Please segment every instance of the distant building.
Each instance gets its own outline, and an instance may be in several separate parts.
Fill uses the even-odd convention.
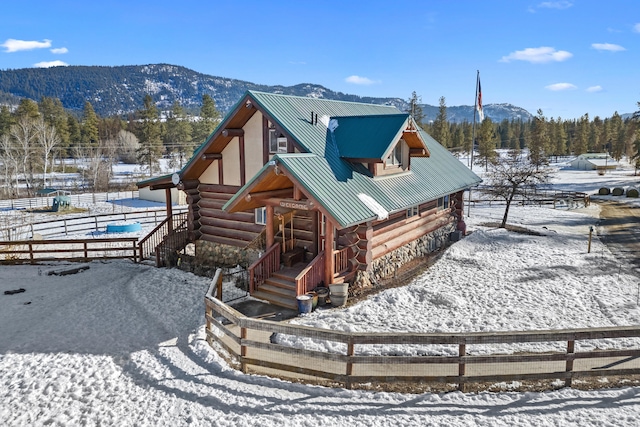
[[[584,170],[616,170],[619,164],[606,153],[586,153],[580,155],[570,162],[571,169]]]

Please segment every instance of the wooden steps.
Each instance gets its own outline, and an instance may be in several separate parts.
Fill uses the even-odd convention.
[[[303,263],[299,263],[293,266],[285,268],[273,273],[272,277],[266,279],[264,284],[260,285],[257,291],[252,294],[253,297],[267,301],[272,304],[296,310],[298,309],[296,297],[296,292],[295,277],[307,266]]]

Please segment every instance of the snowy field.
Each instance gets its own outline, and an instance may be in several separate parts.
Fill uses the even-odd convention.
[[[640,387],[583,391],[567,389],[538,393],[534,392],[415,394],[386,393],[307,386],[253,375],[245,375],[230,368],[204,341],[204,294],[211,280],[177,270],[158,269],[125,261],[95,262],[78,274],[52,275],[70,267],[60,264],[33,266],[0,266],[0,291],[24,289],[21,293],[0,296],[0,426],[88,425],[145,426],[313,426],[317,425],[356,426],[422,425],[463,426],[618,426],[640,424]],[[345,309],[319,310],[294,322],[344,330],[430,331],[434,332],[545,329],[639,324],[640,316],[637,298],[638,278],[627,272],[595,235],[591,253],[587,253],[588,228],[597,224],[598,208],[596,203],[589,208],[575,211],[543,208],[513,208],[508,222],[540,232],[540,237],[487,228],[481,224],[501,219],[503,207],[473,207],[467,222],[472,235],[452,245],[435,265],[405,287],[390,289]],[[593,172],[560,171],[553,187],[593,193],[602,186],[629,186],[639,180],[628,170],[599,176]],[[312,348],[324,343],[291,343]]]

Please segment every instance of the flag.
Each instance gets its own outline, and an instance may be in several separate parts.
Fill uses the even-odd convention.
[[[484,116],[482,102],[482,96],[480,80],[479,75],[478,74],[477,89],[477,109],[479,117],[479,121],[483,121],[484,120]]]

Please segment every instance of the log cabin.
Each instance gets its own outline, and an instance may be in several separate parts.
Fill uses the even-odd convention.
[[[137,186],[166,190],[168,200],[166,209],[171,210],[170,189],[176,187],[186,193],[189,210],[186,227],[188,240],[195,243],[197,262],[248,266],[250,277],[250,293],[255,297],[286,307],[296,308],[296,297],[322,285],[348,282],[351,294],[375,285],[408,262],[424,256],[446,244],[452,237],[464,235],[463,192],[482,180],[417,125],[411,116],[391,106],[339,101],[248,91],[195,153],[183,169],[176,173],[139,182]]]

